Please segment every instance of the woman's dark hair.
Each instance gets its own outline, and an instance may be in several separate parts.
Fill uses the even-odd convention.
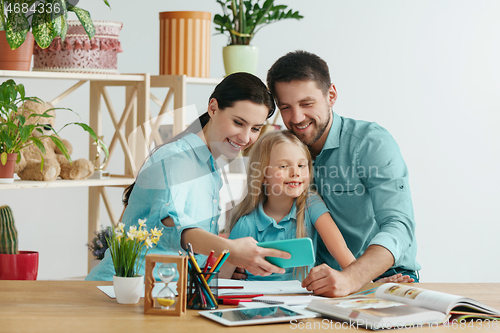
[[[279,82],[306,81],[310,80],[316,82],[318,88],[326,95],[331,84],[331,80],[327,63],[317,55],[306,51],[299,50],[287,53],[276,61],[269,70],[267,76],[267,83],[270,90],[275,97],[275,85]]]
[[[257,77],[252,74],[243,72],[238,72],[226,76],[215,88],[209,99],[209,101],[213,98],[217,100],[219,109],[223,110],[229,107],[233,107],[236,102],[241,101],[250,101],[257,104],[266,106],[269,110],[267,118],[271,117],[275,111],[275,106],[273,98],[270,92],[262,81]],[[207,111],[182,132],[172,138],[165,143],[154,148],[149,155],[150,156],[163,145],[176,141],[189,133],[197,133],[208,124],[210,117]],[[131,193],[135,184],[135,182],[124,190],[122,202],[127,205]]]

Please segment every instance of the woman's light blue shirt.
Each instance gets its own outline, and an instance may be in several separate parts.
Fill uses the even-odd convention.
[[[264,212],[262,202],[250,213],[240,218],[234,227],[231,231],[229,238],[234,239],[250,236],[259,242],[276,241],[296,238],[296,206],[295,201],[289,213],[278,223]],[[312,239],[316,252],[317,234],[314,225],[318,218],[323,214],[329,212],[322,199],[316,194],[311,194],[307,199],[304,220],[305,231],[306,236]],[[293,268],[287,268],[285,274],[273,274],[269,276],[256,276],[247,272],[248,280],[266,281],[275,280],[292,280],[296,279],[293,275]]]
[[[156,247],[150,250],[148,254],[156,253],[160,254],[177,255],[181,247],[181,233],[188,228],[201,228],[214,234],[218,234],[218,219],[220,214],[219,201],[219,192],[222,186],[220,171],[212,155],[203,141],[197,135],[190,133],[176,141],[165,145],[154,152],[141,168],[122,220],[127,231],[131,225],[139,227],[138,219],[147,219],[145,229],[149,230],[154,228],[163,229],[163,233]],[[112,280],[115,272],[109,251],[107,249],[104,260],[90,272],[85,280]],[[175,227],[165,227],[161,221],[169,216],[174,220]],[[199,255],[198,262],[202,262],[207,258]],[[139,274],[144,274],[144,265],[139,269]]]

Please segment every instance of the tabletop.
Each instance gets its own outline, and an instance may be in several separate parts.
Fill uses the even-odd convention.
[[[179,317],[173,316],[144,315],[143,299],[136,305],[121,305],[100,291],[96,286],[111,285],[111,282],[79,281],[0,281],[0,332],[102,332],[156,332],[160,330],[168,332],[206,332],[236,330],[240,333],[248,332],[271,333],[287,332],[298,330],[335,330],[335,322],[329,319],[317,318],[301,321],[301,325],[284,323],[229,328],[201,317],[196,310],[187,310],[187,314]],[[419,283],[418,287],[450,293],[471,298],[500,310],[500,283],[487,284],[483,283]],[[441,326],[415,329],[421,332],[449,332],[453,328]],[[491,331],[485,327],[480,328],[477,326],[464,331]],[[378,284],[368,284],[364,289],[371,288]],[[222,309],[230,306],[221,306]]]

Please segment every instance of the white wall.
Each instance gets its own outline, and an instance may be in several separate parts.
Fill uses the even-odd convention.
[[[304,1],[299,0],[277,1],[301,12],[306,17],[301,21],[285,21],[263,28],[254,39],[253,44],[260,47],[260,57],[257,75],[264,79],[267,70],[277,58],[289,51],[303,49],[316,53],[329,62],[332,78],[340,95],[334,110],[343,116],[374,121],[387,128],[398,141],[409,168],[416,219],[419,250],[417,259],[422,266],[421,277],[423,282],[500,282],[500,268],[498,262],[498,245],[494,245],[500,231],[497,206],[500,201],[498,169],[500,154],[498,149],[500,117],[500,40],[497,35],[500,30],[500,2],[493,0],[359,0],[355,1],[325,0]],[[14,210],[20,236],[20,248],[41,251],[39,279],[53,279],[86,275],[87,188],[65,189],[0,191],[0,204],[10,204]],[[79,2],[82,7],[89,10],[95,20],[114,20],[124,22],[121,38],[124,51],[119,57],[119,69],[121,73],[144,72],[158,75],[158,12],[174,10],[203,10],[217,13],[221,11],[216,1],[198,0],[149,0],[140,4],[131,0],[111,1],[111,12],[98,0]],[[56,97],[65,85],[60,82],[22,80],[30,93],[49,99]],[[212,36],[211,61],[212,78],[224,76],[221,51],[227,40],[223,35]],[[72,107],[88,122],[88,93],[85,86],[76,96],[64,101],[64,106]],[[74,157],[87,157],[87,138],[80,131],[61,133],[75,143]],[[202,111],[212,88],[189,87],[188,101]],[[123,108],[122,91],[111,90],[118,110]],[[110,190],[110,195],[116,199],[116,209],[120,208],[120,190]],[[119,155],[112,170],[122,171]],[[102,206],[102,224],[110,224]],[[107,132],[111,133],[111,122],[105,118]],[[160,98],[166,94],[159,90],[157,94]]]

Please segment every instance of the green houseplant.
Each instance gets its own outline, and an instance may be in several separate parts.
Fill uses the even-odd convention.
[[[88,11],[72,5],[68,0],[0,0],[1,9],[0,12],[0,31],[5,31],[7,40],[12,50],[16,49],[24,43],[27,34],[30,28],[38,45],[42,48],[47,48],[55,37],[60,36],[63,41],[65,38],[68,26],[67,24],[68,12],[74,12],[85,29],[90,39],[95,35],[95,29]],[[108,7],[110,6],[107,0],[103,0]]]
[[[287,10],[288,5],[275,5],[273,0],[266,0],[260,6],[261,0],[216,0],[221,6],[223,11],[223,15],[215,14],[213,21],[216,26],[216,30],[221,34],[227,34],[229,38],[228,46],[223,49],[224,63],[227,75],[239,71],[254,72],[257,64],[258,50],[255,46],[249,46],[252,39],[258,31],[267,25],[285,19],[295,19],[299,20],[303,18],[298,11]]]
[[[95,34],[95,29],[90,16],[89,12],[73,5],[67,0],[0,0],[0,70],[19,70],[26,71],[30,70],[31,59],[33,54],[34,40],[43,49],[47,48],[51,43],[53,39],[59,36],[64,42],[68,28],[68,12],[74,12],[78,18],[88,35],[90,40]],[[103,0],[105,4],[109,7],[108,0]]]
[[[15,162],[17,163],[21,160],[20,151],[30,145],[36,145],[44,155],[45,148],[41,140],[43,138],[48,138],[53,141],[66,158],[71,163],[71,159],[65,146],[56,131],[52,128],[50,129],[51,135],[44,134],[45,125],[27,121],[31,118],[44,118],[53,117],[48,111],[59,109],[65,109],[74,112],[70,109],[62,108],[53,108],[46,111],[42,114],[33,113],[26,117],[21,110],[26,101],[31,101],[37,103],[43,103],[41,99],[37,97],[27,97],[25,91],[24,85],[16,83],[11,79],[4,82],[0,85],[0,168],[6,165],[8,160],[13,160],[12,154],[15,154]],[[77,125],[89,133],[96,142],[98,142],[98,138],[94,131],[88,125],[78,122],[73,122],[64,125],[63,128],[69,125]],[[41,156],[42,161],[41,167],[43,170],[43,156]],[[3,179],[11,179],[7,177]]]

